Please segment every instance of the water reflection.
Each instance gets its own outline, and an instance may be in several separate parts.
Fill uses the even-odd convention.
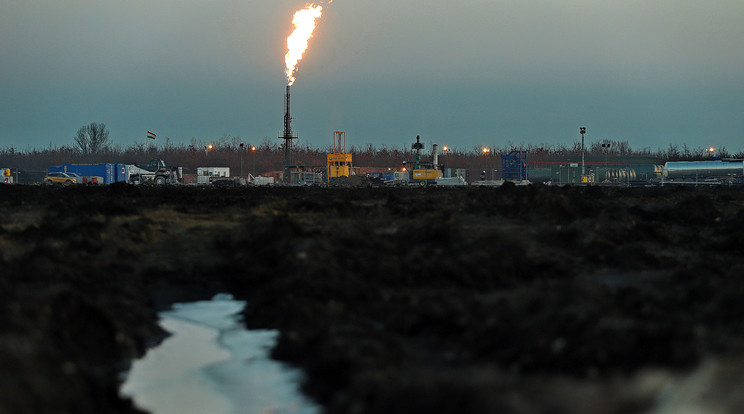
[[[218,295],[210,301],[176,304],[172,310],[161,313],[160,325],[172,335],[157,347],[150,350],[142,359],[135,361],[120,391],[122,395],[131,397],[137,406],[154,414],[225,413],[279,413],[314,414],[320,412],[318,408],[297,391],[301,373],[269,358],[267,354],[276,341],[277,331],[246,330],[237,316],[246,304],[227,295]]]

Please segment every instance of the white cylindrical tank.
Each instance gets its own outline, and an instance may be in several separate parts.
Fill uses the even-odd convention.
[[[712,178],[731,178],[744,176],[744,161],[740,160],[731,161],[715,160],[709,161],[691,161],[669,162],[665,163],[663,170],[663,177],[667,179],[672,179],[695,178],[699,179]]]

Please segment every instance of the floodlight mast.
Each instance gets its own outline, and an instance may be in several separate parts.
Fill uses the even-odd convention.
[[[582,176],[586,174],[585,169],[585,153],[584,136],[586,132],[586,127],[580,127],[580,132],[582,139],[581,149],[582,151]]]

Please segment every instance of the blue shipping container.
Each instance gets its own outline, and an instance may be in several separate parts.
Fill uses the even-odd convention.
[[[128,165],[124,164],[103,163],[99,164],[64,164],[57,166],[49,167],[49,172],[74,172],[84,177],[103,177],[103,184],[110,184],[116,182],[126,182],[128,178]]]
[[[114,182],[128,182],[129,176],[129,169],[127,164],[114,164],[115,168],[114,178]]]

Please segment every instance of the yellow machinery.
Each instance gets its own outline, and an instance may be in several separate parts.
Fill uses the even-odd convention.
[[[346,153],[346,147],[345,132],[335,131],[333,137],[333,152],[327,155],[327,182],[331,182],[334,178],[343,177],[347,177],[351,175],[352,169],[352,153]]]
[[[581,183],[588,184],[593,184],[594,182],[594,174],[585,174],[581,176]]]
[[[420,136],[416,136],[416,142],[412,144],[412,149],[416,151],[416,157],[415,162],[411,171],[411,181],[422,186],[435,183],[437,178],[441,178],[443,176],[442,172],[439,168],[438,161],[438,146],[433,143],[432,150],[432,162],[425,162],[421,160],[421,151],[424,147],[423,143],[420,142]]]
[[[430,169],[413,169],[413,180],[434,180],[442,177],[442,173],[440,170]],[[424,166],[422,164],[422,168],[430,168],[432,167]]]

